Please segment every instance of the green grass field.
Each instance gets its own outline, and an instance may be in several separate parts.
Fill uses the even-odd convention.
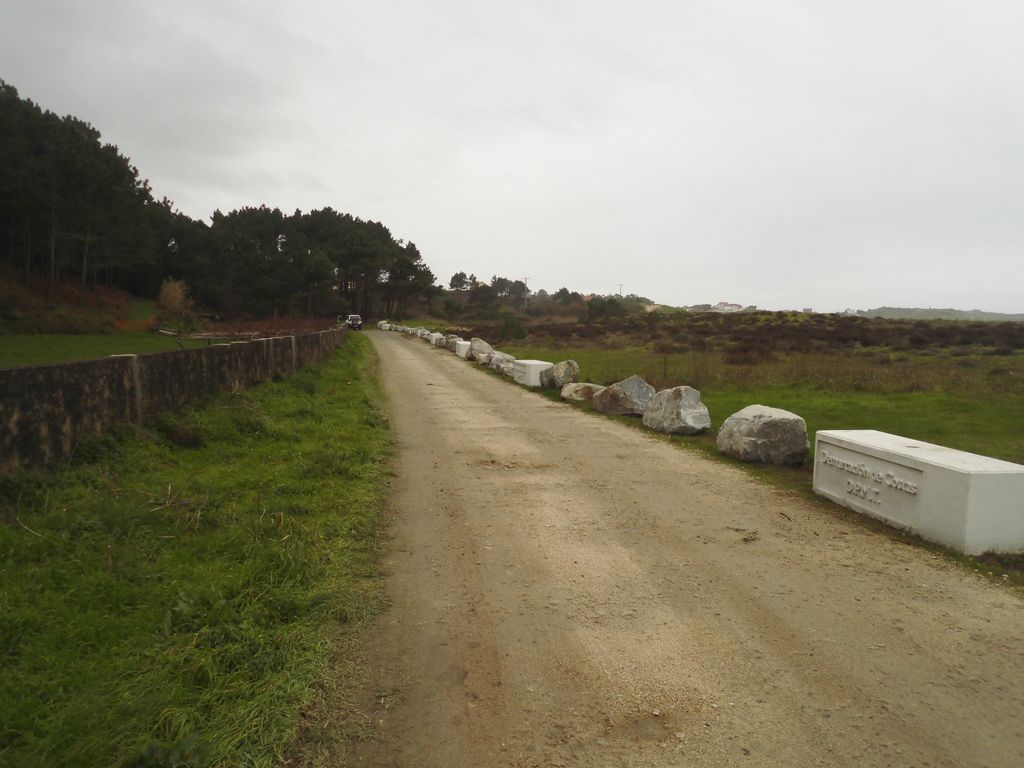
[[[369,341],[356,333],[329,360],[279,381],[216,397],[202,406],[80,445],[74,465],[54,472],[0,474],[0,658],[0,764],[14,766],[268,766],[277,764],[316,728],[322,683],[339,679],[337,652],[379,603],[378,518],[389,475],[390,438],[375,378],[375,357]]]
[[[514,356],[556,361],[570,358],[579,361],[582,379],[605,385],[637,373],[658,388],[687,384],[699,388],[716,429],[727,416],[752,403],[784,408],[800,415],[807,421],[809,435],[820,429],[875,429],[1024,464],[1024,355],[996,356],[895,355],[887,352],[788,355],[772,361],[749,365],[728,365],[717,354],[686,352],[664,355],[644,347],[600,348],[507,344],[501,348]]]
[[[142,320],[154,317],[157,311],[156,300],[133,298],[131,301],[127,320]]]
[[[180,348],[175,337],[147,331],[127,331],[104,334],[54,334],[0,335],[0,368],[79,361],[104,357],[108,355],[168,351]],[[203,346],[207,342],[184,339],[182,343],[185,347]]]

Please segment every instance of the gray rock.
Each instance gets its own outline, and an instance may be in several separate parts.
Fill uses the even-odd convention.
[[[586,402],[591,402],[597,393],[603,391],[606,387],[590,383],[568,383],[562,387],[561,394],[562,399]]]
[[[575,360],[567,360],[555,363],[552,368],[544,371],[541,375],[541,386],[547,388],[556,388],[560,389],[567,384],[579,382],[579,367]]]
[[[654,431],[671,434],[696,434],[708,430],[711,425],[710,417],[707,407],[701,402],[699,391],[686,385],[660,391],[653,396],[643,414],[643,424]]]
[[[500,364],[497,369],[502,375],[509,376],[514,376],[515,370],[515,358]]]
[[[594,395],[592,402],[595,410],[601,413],[621,415],[642,415],[655,391],[653,387],[636,374],[626,379],[615,383],[607,387],[602,391]]]
[[[490,359],[487,364],[487,366],[495,370],[501,370],[502,366],[510,364],[514,364],[515,360],[513,356],[503,352],[495,350],[491,355]]]
[[[717,436],[717,444],[719,451],[744,461],[768,463],[782,465],[802,465],[807,459],[809,445],[805,420],[799,416],[785,410],[759,405],[750,405],[728,417],[722,425]]]
[[[473,336],[470,341],[470,352],[467,359],[474,360],[485,366],[489,362],[490,358],[494,351],[492,346],[482,339]]]

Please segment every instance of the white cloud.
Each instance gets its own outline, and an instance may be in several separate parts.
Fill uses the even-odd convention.
[[[1024,69],[1024,8],[1012,2],[643,2],[411,2],[57,3],[0,3],[0,76],[46,107],[87,119],[131,156],[156,189],[194,216],[263,202],[288,210],[326,205],[385,222],[397,236],[416,241],[442,280],[457,270],[532,277],[531,286],[609,292],[619,285],[667,303],[731,300],[771,307],[815,306],[944,305],[1024,312],[1020,255],[1024,249]]]

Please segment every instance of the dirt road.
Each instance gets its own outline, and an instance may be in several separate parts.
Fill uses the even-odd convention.
[[[378,766],[1024,766],[1024,602],[1019,596],[967,573],[935,556],[755,482],[740,471],[690,454],[649,436],[496,380],[449,353],[400,334],[370,333],[378,349],[399,443],[392,550],[388,559],[393,605],[380,621],[367,653],[370,683],[356,708],[375,724],[378,739],[354,747],[352,764]]]

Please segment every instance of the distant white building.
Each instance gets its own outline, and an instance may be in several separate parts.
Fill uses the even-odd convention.
[[[721,301],[711,307],[711,311],[718,312],[737,312],[743,309],[743,305]]]

